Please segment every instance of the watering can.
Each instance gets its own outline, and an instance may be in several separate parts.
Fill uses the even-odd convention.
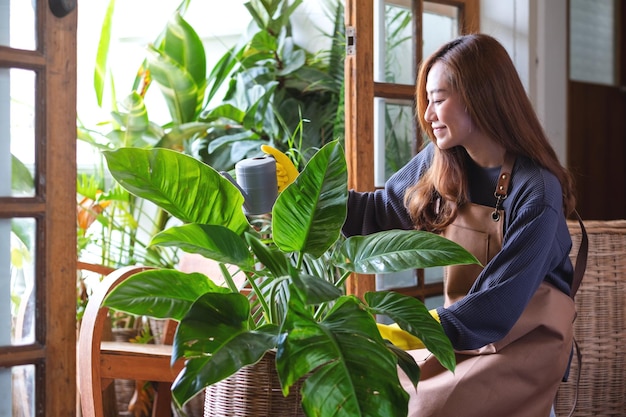
[[[221,174],[239,188],[244,197],[244,203],[243,208],[246,215],[258,215],[270,213],[278,194],[278,188],[276,174],[276,162],[274,158],[269,156],[244,159],[235,164],[235,172],[236,182],[227,172],[221,172]]]

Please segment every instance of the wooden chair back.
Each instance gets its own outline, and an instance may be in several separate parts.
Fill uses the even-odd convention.
[[[171,347],[176,322],[170,321],[165,327],[162,344],[142,344],[126,342],[114,342],[106,340],[108,308],[103,306],[103,301],[112,289],[129,277],[151,267],[129,266],[114,271],[104,277],[89,298],[81,323],[78,344],[78,384],[81,407],[83,417],[109,417],[106,411],[111,399],[104,398],[103,394],[115,379],[127,379],[139,381],[149,381],[157,384],[152,411],[152,417],[171,417],[171,384],[184,365],[180,360],[174,367],[170,367]]]

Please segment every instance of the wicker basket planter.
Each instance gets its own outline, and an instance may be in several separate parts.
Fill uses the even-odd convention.
[[[205,393],[205,400],[204,417],[297,417],[304,416],[301,406],[300,383],[291,387],[289,396],[283,396],[275,366],[275,352],[268,352],[257,364],[245,367],[232,376],[206,388]]]

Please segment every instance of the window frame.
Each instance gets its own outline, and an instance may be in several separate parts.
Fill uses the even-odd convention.
[[[373,52],[374,48],[374,0],[346,0],[345,15],[346,32],[355,34],[353,38],[348,38],[347,44],[351,46],[345,60],[345,146],[348,169],[348,187],[357,191],[371,191],[375,190],[374,173],[374,98],[409,100],[414,104],[415,84],[398,84],[374,82]],[[459,33],[470,33],[479,31],[479,0],[435,0],[428,2],[458,7],[459,11]],[[416,46],[422,44],[422,24],[423,0],[411,0],[410,4],[413,16],[414,61],[416,69],[421,59],[421,49]],[[362,298],[365,292],[376,290],[375,275],[359,275],[355,274],[347,282],[347,292]],[[423,271],[418,271],[418,287],[403,290],[423,300],[425,297],[442,293],[442,284],[425,284]],[[415,139],[417,149],[419,131],[416,120],[415,132],[417,132]],[[407,0],[396,0],[395,2],[407,3]]]
[[[76,416],[76,182],[76,42],[77,20],[76,8],[63,17],[54,16],[49,6],[60,2],[36,1],[35,5],[37,49],[29,51],[0,46],[0,67],[31,70],[36,73],[35,96],[35,197],[0,197],[0,219],[32,218],[36,220],[35,268],[35,341],[31,344],[16,346],[0,346],[0,367],[9,369],[16,366],[35,365],[35,416]]]

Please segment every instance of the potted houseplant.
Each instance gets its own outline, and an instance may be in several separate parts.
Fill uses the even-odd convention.
[[[446,368],[453,370],[455,363],[453,349],[443,330],[419,300],[393,292],[367,293],[364,300],[343,293],[343,283],[350,273],[382,273],[417,268],[477,262],[473,256],[451,241],[427,232],[395,230],[343,239],[340,231],[347,212],[347,169],[342,147],[335,141],[326,145],[315,154],[294,182],[282,191],[274,204],[269,227],[261,230],[252,227],[242,209],[244,198],[238,189],[215,170],[194,158],[170,150],[126,148],[104,152],[111,174],[127,190],[158,205],[183,223],[155,235],[153,245],[172,246],[213,259],[222,264],[235,265],[246,274],[251,294],[243,295],[224,267],[228,288],[216,286],[209,277],[199,273],[188,274],[172,269],[160,269],[143,272],[128,279],[110,294],[105,303],[114,309],[161,318],[171,318],[179,322],[173,345],[172,361],[186,357],[185,367],[172,387],[174,399],[181,405],[205,388],[260,360],[269,351],[275,352],[275,365],[285,396],[296,381],[302,381],[302,410],[309,416],[330,415],[341,416],[406,415],[408,396],[399,383],[397,372],[398,365],[418,384],[419,368],[409,355],[382,339],[376,325],[376,314],[387,315],[406,330],[420,338]],[[331,268],[317,268],[319,258]]]

